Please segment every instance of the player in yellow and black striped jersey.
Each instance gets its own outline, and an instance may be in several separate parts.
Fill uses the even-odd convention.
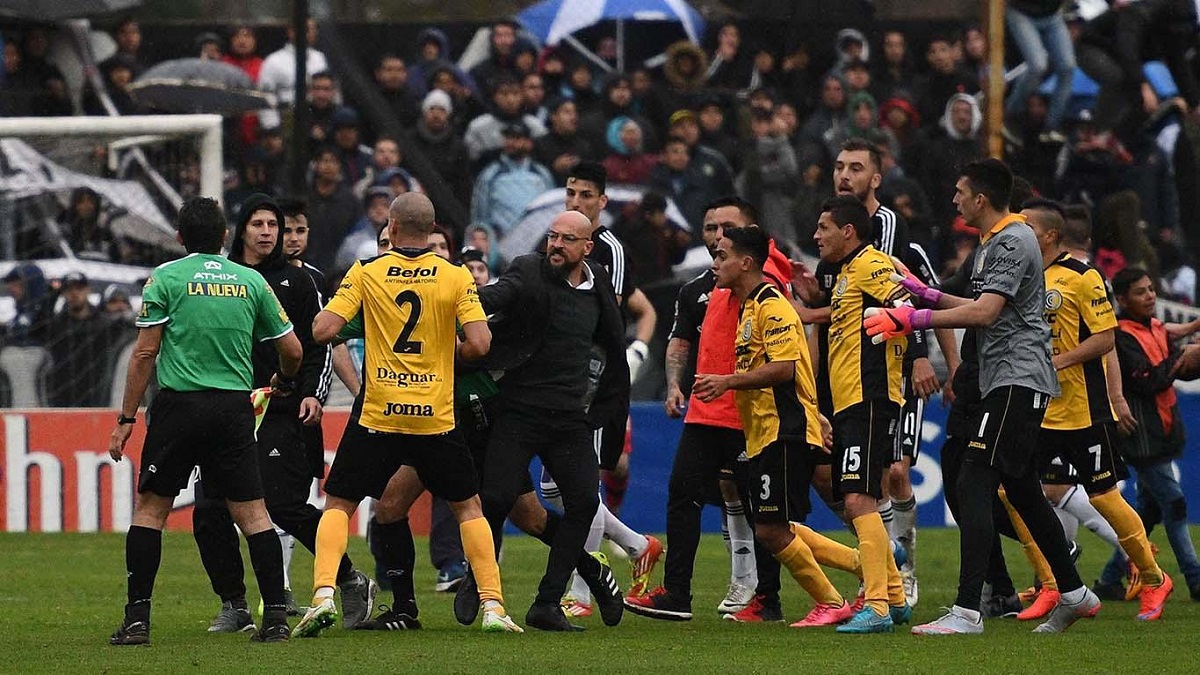
[[[818,564],[813,551],[820,550],[823,558],[830,559],[839,552],[853,559],[853,551],[795,523],[807,517],[814,457],[824,446],[811,363],[797,312],[773,286],[764,282],[762,267],[769,256],[769,238],[758,226],[725,230],[714,254],[713,271],[717,288],[729,288],[741,303],[735,346],[736,371],[728,375],[697,373],[692,395],[710,402],[731,389],[745,430],[750,480],[748,495],[753,515],[755,536],[819,604],[809,616],[828,619],[824,626],[851,618],[854,611],[828,580]]]
[[[1173,583],[1156,564],[1141,518],[1121,496],[1116,483],[1129,475],[1115,446],[1116,419],[1107,388],[1105,355],[1114,348],[1117,322],[1102,275],[1091,265],[1069,256],[1062,241],[1063,215],[1056,203],[1038,201],[1021,211],[1037,238],[1045,269],[1045,315],[1051,330],[1051,355],[1062,393],[1049,404],[1038,436],[1040,469],[1045,472],[1058,457],[1064,468],[1073,467],[1093,506],[1112,526],[1122,547],[1141,572],[1144,582],[1140,619],[1148,620],[1160,617],[1163,605]],[[1056,597],[1045,600],[1044,605],[1051,608]]]
[[[827,358],[834,410],[832,468],[834,493],[844,498],[847,512],[859,537],[865,596],[865,608],[838,631],[856,633],[891,632],[895,623],[908,621],[911,615],[886,528],[877,509],[882,493],[882,479],[893,459],[896,428],[903,400],[903,363],[908,341],[903,336],[875,344],[863,329],[863,314],[868,308],[889,307],[908,294],[891,279],[896,270],[890,258],[871,246],[871,217],[859,200],[847,194],[825,201],[814,237],[822,260],[840,268],[830,296],[830,323]]]

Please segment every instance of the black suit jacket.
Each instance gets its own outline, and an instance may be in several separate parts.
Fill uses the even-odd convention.
[[[515,259],[496,283],[479,289],[480,300],[489,318],[492,339],[490,353],[475,365],[490,370],[507,370],[525,364],[541,347],[551,312],[549,284],[556,282],[545,263],[543,254],[528,254]],[[605,363],[596,394],[587,412],[589,423],[593,429],[602,429],[601,468],[613,468],[621,454],[629,408],[630,381],[625,352],[624,323],[608,273],[598,264],[585,260],[592,272],[601,312],[593,342],[605,352]]]

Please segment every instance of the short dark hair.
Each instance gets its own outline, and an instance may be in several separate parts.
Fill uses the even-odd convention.
[[[748,201],[736,195],[728,195],[716,199],[705,206],[705,212],[725,207],[735,207],[748,222],[752,225],[758,224],[759,220],[759,216],[757,208]]]
[[[310,81],[317,79],[328,79],[332,81],[336,82],[336,78],[331,70],[325,69],[314,73],[309,76]]]
[[[1022,202],[1019,210],[1043,210],[1052,211],[1065,220],[1066,214],[1064,207],[1059,202],[1049,199],[1036,197]]]
[[[742,255],[748,256],[754,260],[757,266],[761,268],[769,257],[770,237],[760,228],[756,226],[737,228],[724,232],[722,236],[730,241],[732,250]]]
[[[1132,285],[1144,278],[1150,275],[1145,269],[1137,267],[1127,267],[1116,274],[1112,280],[1113,293],[1119,296],[1127,294]]]
[[[973,161],[964,166],[960,173],[962,177],[966,178],[973,192],[985,196],[993,209],[999,211],[1008,209],[1014,181],[1012,172],[1006,164],[1000,160],[992,158]]]
[[[1037,198],[1032,185],[1028,180],[1020,176],[1014,175],[1009,201],[1009,211],[1015,213],[1025,208],[1026,202]]]
[[[397,53],[388,51],[390,52],[384,52],[379,58],[376,63],[377,68],[382,66],[385,61],[392,60],[398,60],[404,63],[406,63],[405,59]]]
[[[224,211],[214,198],[196,197],[185,202],[177,217],[177,228],[187,253],[215,254],[220,252],[228,228]]]
[[[296,197],[286,197],[277,200],[277,204],[285,218],[307,217],[307,204],[305,199]]]
[[[827,199],[821,206],[821,213],[829,212],[835,223],[840,227],[849,224],[853,226],[860,242],[870,242],[873,232],[872,217],[863,204],[855,197],[851,195],[840,195]]]
[[[1063,243],[1065,236],[1063,229],[1065,220],[1062,206],[1055,201],[1041,198],[1037,198],[1026,201],[1022,206],[1022,210],[1041,211],[1045,215],[1039,219],[1039,224],[1043,229],[1057,233],[1058,242]]]
[[[453,257],[456,252],[454,234],[447,228],[440,224],[434,223],[429,233],[430,234],[439,234],[444,238],[451,255]]]
[[[1063,241],[1070,246],[1080,248],[1088,246],[1092,236],[1091,214],[1087,206],[1082,204],[1073,204],[1064,207],[1064,216]]]
[[[868,153],[877,173],[882,170],[882,157],[877,145],[863,138],[854,138],[846,141],[840,146],[840,151],[864,151]]]
[[[575,165],[567,174],[567,180],[569,183],[572,179],[587,181],[593,183],[600,194],[604,194],[606,189],[607,177],[607,172],[603,165],[596,162],[588,161],[583,161]]]

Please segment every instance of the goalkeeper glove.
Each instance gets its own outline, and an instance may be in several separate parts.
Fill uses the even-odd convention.
[[[931,327],[932,310],[926,309],[917,310],[906,303],[894,308],[868,308],[864,313],[863,326],[868,335],[872,337],[873,344],[880,344],[887,340],[911,334],[916,330],[923,330]]]

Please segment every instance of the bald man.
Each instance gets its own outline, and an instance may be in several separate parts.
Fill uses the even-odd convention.
[[[484,461],[482,493],[485,513],[497,539],[504,520],[518,498],[531,493],[527,467],[535,454],[557,481],[563,504],[563,516],[547,521],[544,537],[552,544],[545,574],[525,621],[529,626],[550,631],[580,630],[568,622],[559,605],[572,570],[577,567],[594,594],[605,624],[616,625],[624,611],[620,593],[608,567],[591,556],[580,556],[599,501],[595,485],[599,468],[592,435],[598,421],[628,414],[629,378],[624,341],[624,326],[612,281],[604,268],[586,258],[593,248],[591,219],[576,211],[559,213],[548,229],[545,252],[518,257],[496,283],[478,290],[485,311],[492,316],[493,349],[480,366],[506,372],[498,382],[497,406]],[[588,385],[593,345],[604,352],[605,364],[594,392]]]
[[[484,632],[523,632],[505,612],[491,529],[483,516],[474,464],[465,442],[454,426],[454,362],[477,360],[488,353],[492,338],[470,272],[436,255],[426,244],[434,225],[434,207],[423,194],[407,193],[394,200],[390,208],[388,227],[392,250],[351,268],[333,299],[314,319],[313,338],[323,345],[333,341],[350,320],[361,315],[365,340],[363,382],[325,485],[326,505],[318,528],[312,606],[292,632],[294,637],[314,637],[337,620],[337,610],[332,601],[336,565],[346,549],[349,520],[363,498],[388,498],[389,482],[406,466],[414,470],[421,483],[433,494],[447,500],[459,524],[464,549],[479,588]],[[462,340],[455,338],[456,324],[461,327]]]

